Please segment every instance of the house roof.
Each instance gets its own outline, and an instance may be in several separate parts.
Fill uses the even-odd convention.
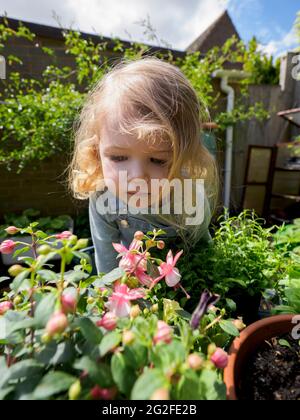
[[[222,47],[226,41],[234,35],[240,40],[241,39],[227,11],[225,11],[195,40],[186,48],[186,51],[194,52],[199,51],[204,54],[208,52],[212,48],[216,46]]]
[[[19,22],[20,22],[30,29],[29,30],[37,35],[37,36],[57,40],[63,41],[63,37],[62,32],[67,29],[41,24],[34,23],[12,18],[6,17],[10,27],[13,29],[17,29]],[[81,32],[82,38],[85,39],[90,39],[95,42],[99,42],[99,37],[101,36],[101,40],[104,42],[107,42],[107,47],[109,51],[114,48],[115,43],[113,38],[107,37],[100,35],[93,34],[84,32]],[[158,52],[165,53],[172,52],[174,57],[184,57],[186,54],[186,52],[169,48],[154,46],[144,43],[142,43],[150,48],[147,52],[152,53]],[[126,48],[130,48],[133,44],[133,42],[126,41],[120,40]],[[3,16],[0,16],[0,23],[2,23],[4,18]]]

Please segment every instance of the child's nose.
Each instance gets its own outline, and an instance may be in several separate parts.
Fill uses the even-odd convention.
[[[145,167],[142,161],[136,160],[137,161],[132,161],[129,170],[129,179],[131,180],[135,178],[144,179],[146,178]]]

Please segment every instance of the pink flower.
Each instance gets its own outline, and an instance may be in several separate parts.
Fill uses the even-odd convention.
[[[141,231],[136,231],[134,235],[134,239],[140,241],[138,240],[142,240],[144,236],[144,233]]]
[[[137,277],[141,284],[146,285],[148,288],[154,280],[150,276],[146,274],[147,266],[147,260],[145,256],[138,253],[142,246],[142,241],[134,239],[131,243],[128,250],[123,244],[111,243],[115,249],[122,257],[118,266],[122,268],[126,271],[128,271]]]
[[[146,261],[145,257],[138,254],[137,252],[141,249],[142,245],[142,241],[141,241],[134,239],[131,243],[128,250],[124,245],[121,244],[113,243],[112,244],[114,248],[122,257],[120,261],[119,266],[125,270],[130,270],[128,271],[134,270],[134,269],[138,263],[140,267],[144,267],[146,270]]]
[[[110,311],[114,313],[118,317],[124,317],[129,316],[130,312],[131,305],[130,304],[130,300],[135,300],[144,297],[145,293],[144,289],[129,289],[126,284],[121,284],[115,286],[113,294],[109,298],[109,302],[106,304]]]
[[[157,331],[153,339],[155,344],[158,344],[159,342],[170,343],[172,340],[172,330],[170,326],[168,325],[163,321],[159,320],[157,324]]]
[[[13,252],[16,245],[16,243],[12,240],[4,240],[0,245],[0,252],[4,254],[9,254]]]
[[[158,268],[161,275],[155,279],[154,280],[152,284],[153,287],[159,280],[161,280],[164,276],[165,278],[166,283],[169,287],[173,287],[175,286],[180,282],[181,276],[178,269],[175,266],[179,258],[183,252],[183,250],[179,251],[174,258],[171,250],[170,249],[167,255],[167,261],[162,263],[161,264]]]
[[[217,348],[213,354],[210,359],[218,369],[223,369],[227,366],[228,362],[228,355],[223,349],[219,348]]]
[[[117,316],[112,312],[108,312],[104,314],[105,315],[101,318],[102,319],[96,322],[97,326],[105,328],[105,329],[110,331],[115,329],[117,325]]]
[[[61,297],[62,312],[66,313],[64,314],[70,313],[74,313],[76,309],[77,303],[77,297],[70,293],[63,293]]]
[[[67,231],[63,231],[62,233],[58,234],[55,235],[55,238],[58,239],[67,239],[74,234],[71,233],[73,232]]]
[[[110,388],[102,388],[97,385],[93,387],[90,392],[91,398],[94,400],[113,400],[117,394],[117,390],[116,387]]]
[[[19,232],[21,229],[14,226],[10,226],[5,229],[5,230],[8,234],[13,235]]]
[[[51,338],[53,335],[62,333],[67,327],[68,325],[68,320],[66,316],[63,312],[59,311],[54,313],[49,320],[46,326],[46,331]]]
[[[7,311],[13,308],[13,306],[11,302],[9,301],[4,301],[0,303],[0,315],[4,315]]]

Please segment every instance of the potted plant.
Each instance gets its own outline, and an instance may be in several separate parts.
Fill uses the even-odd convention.
[[[300,321],[300,316],[296,316],[289,314],[269,317],[256,322],[247,327],[232,344],[229,351],[229,361],[227,366],[224,371],[224,380],[226,384],[227,392],[227,399],[232,400],[245,399],[299,399],[299,385],[297,377],[299,374],[299,347],[300,329],[297,325]]]
[[[48,217],[40,217],[40,211],[35,209],[30,208],[23,211],[21,215],[9,214],[4,215],[5,224],[0,227],[0,244],[9,237],[16,242],[21,241],[24,246],[27,242],[28,246],[31,242],[31,236],[25,233],[20,235],[20,230],[12,237],[6,232],[5,228],[8,226],[13,226],[21,228],[23,226],[27,226],[35,220],[39,224],[39,228],[49,235],[50,235],[58,231],[69,231],[73,232],[74,224],[73,219],[68,215],[62,215],[54,217],[46,216]],[[17,262],[16,258],[13,258],[11,254],[1,254],[3,265],[11,265]],[[33,257],[33,254],[29,246],[23,255]],[[59,255],[56,255],[52,258],[55,260],[59,259]],[[21,244],[17,246],[17,250],[22,248]]]

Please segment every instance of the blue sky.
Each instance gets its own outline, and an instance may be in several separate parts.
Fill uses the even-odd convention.
[[[284,49],[289,40],[289,35],[293,26],[297,12],[300,11],[300,0],[231,0],[228,5],[228,9],[234,23],[241,37],[247,41],[255,34],[260,42],[269,46],[271,50],[275,49],[277,53]],[[291,45],[293,44],[291,36]],[[282,43],[281,46],[276,43]]]
[[[183,50],[191,43],[227,8],[242,38],[247,42],[254,34],[264,45],[264,50],[268,53],[276,56],[288,50],[294,49],[296,45],[295,35],[291,31],[297,12],[300,8],[300,0],[1,0],[0,13],[6,12],[8,16],[28,21],[57,26],[57,22],[53,19],[53,10],[58,15],[63,26],[78,29],[86,32],[95,33],[110,37],[116,36],[124,40],[131,40],[145,42],[154,45],[163,45],[163,41],[175,49]],[[148,20],[148,15],[151,24],[156,31],[157,39],[150,40],[144,33],[145,27],[141,24],[142,20]]]

